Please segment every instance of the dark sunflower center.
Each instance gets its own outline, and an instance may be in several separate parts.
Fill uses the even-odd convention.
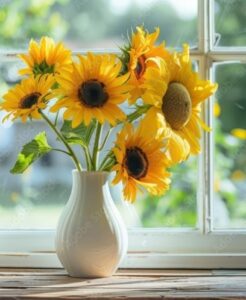
[[[166,120],[173,129],[177,130],[181,128],[186,125],[190,118],[192,109],[192,104],[191,100],[190,95],[186,88],[183,84],[177,82],[173,82],[169,84],[169,85],[166,93],[163,98],[162,103],[162,110]]]
[[[32,107],[32,106],[38,102],[38,98],[42,95],[41,94],[37,92],[33,92],[35,93],[32,93],[28,95],[27,95],[21,99],[20,104],[20,108],[24,109],[28,109]]]
[[[138,58],[137,65],[134,71],[137,78],[137,79],[141,78],[144,73],[146,68],[145,65],[145,60],[144,56],[141,56]]]
[[[148,166],[148,160],[145,153],[139,148],[137,147],[127,148],[124,160],[124,164],[127,171],[128,175],[133,177],[137,179],[139,179],[143,177],[147,174]]]
[[[101,107],[106,103],[108,99],[108,95],[106,91],[105,93],[104,86],[104,84],[96,80],[89,80],[85,82],[79,87],[78,94],[78,96],[81,102],[87,106],[92,107]]]

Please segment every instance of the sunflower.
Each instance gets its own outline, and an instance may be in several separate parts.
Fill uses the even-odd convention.
[[[164,133],[162,130],[164,126],[159,127],[163,121],[159,118],[153,119],[152,114],[147,114],[145,118],[140,123],[138,128],[134,130],[133,125],[128,122],[118,134],[113,151],[116,159],[116,163],[112,169],[117,172],[112,184],[116,184],[122,180],[124,187],[123,191],[125,199],[134,203],[136,196],[138,188],[140,191],[144,188],[153,195],[161,195],[169,188],[170,180],[170,175],[166,169],[170,165],[170,161],[167,158],[164,151],[165,150],[166,142],[163,138]]]
[[[146,69],[151,66],[156,66],[155,61],[156,57],[161,57],[165,59],[167,58],[169,54],[165,49],[164,42],[157,46],[155,44],[160,32],[159,28],[156,28],[155,32],[149,34],[148,32],[144,31],[143,27],[137,27],[136,32],[132,34],[130,45],[122,49],[123,51],[122,61],[126,67],[125,68],[130,74],[130,78],[129,82],[132,87],[130,92],[131,96],[129,100],[130,104],[134,104],[137,99],[141,97],[144,90],[141,86],[144,83],[146,78],[144,76]]]
[[[18,84],[7,92],[3,97],[4,101],[0,106],[0,108],[8,112],[4,119],[5,120],[12,116],[14,120],[15,118],[21,118],[23,122],[26,122],[27,118],[28,117],[40,120],[41,116],[38,109],[44,109],[46,106],[46,102],[50,97],[50,90],[54,82],[54,78],[50,76],[40,76],[40,75],[36,77],[32,76],[26,79],[23,79],[20,84]]]
[[[115,55],[96,55],[89,53],[85,56],[78,55],[79,63],[74,63],[72,71],[64,72],[62,75],[57,77],[57,81],[60,85],[60,88],[54,90],[54,96],[60,96],[64,97],[51,108],[52,113],[62,108],[66,108],[64,115],[64,119],[72,119],[72,127],[76,127],[83,122],[88,125],[94,117],[101,123],[108,121],[111,125],[115,125],[118,120],[123,120],[126,116],[118,106],[128,98],[128,84],[127,86],[128,75],[118,76],[122,66],[121,62],[117,59]]]
[[[162,114],[169,132],[169,151],[172,160],[178,162],[187,159],[189,154],[198,154],[200,150],[199,140],[201,135],[200,130],[200,125],[206,130],[210,130],[202,121],[200,117],[201,105],[207,98],[215,92],[217,88],[217,84],[213,84],[208,80],[203,80],[199,79],[198,73],[193,71],[191,61],[189,55],[189,45],[184,45],[182,53],[173,53],[167,61],[159,59],[159,68],[150,68],[146,71],[145,76],[146,81],[150,81],[152,86],[148,85],[142,97],[145,103],[153,105],[153,110]],[[145,83],[142,88],[146,88]]]
[[[52,38],[46,37],[42,37],[39,44],[33,40],[30,41],[28,54],[20,54],[19,57],[27,64],[27,68],[22,69],[18,72],[22,75],[27,75],[34,74],[35,76],[41,74],[51,74],[55,75],[67,70],[71,67],[71,51],[65,48],[61,42],[56,45]]]

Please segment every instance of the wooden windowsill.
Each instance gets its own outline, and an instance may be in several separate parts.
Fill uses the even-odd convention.
[[[246,299],[246,270],[119,270],[116,275],[110,278],[98,279],[82,279],[69,277],[64,270],[56,269],[0,269],[0,298],[5,300],[10,299],[156,299],[160,298],[169,299]]]

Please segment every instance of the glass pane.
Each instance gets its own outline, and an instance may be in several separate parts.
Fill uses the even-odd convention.
[[[50,153],[35,163],[22,175],[14,175],[9,172],[15,161],[17,154],[23,144],[29,141],[38,133],[43,130],[46,130],[50,144],[54,146],[59,146],[53,135],[42,122],[35,122],[27,124],[17,123],[8,128],[1,126],[0,131],[2,141],[0,145],[0,175],[3,179],[0,183],[0,229],[44,229],[55,228],[57,221],[62,210],[69,197],[71,189],[71,171],[73,166],[69,159],[61,153]],[[172,169],[173,174],[172,179],[172,184],[169,191],[162,197],[156,197],[146,194],[140,195],[134,205],[126,203],[123,198],[121,185],[111,186],[112,196],[128,227],[195,227],[196,223],[196,196],[197,174],[197,159],[194,158]]]
[[[170,189],[162,196],[153,196],[147,192],[143,193],[139,192],[136,201],[133,203],[126,202],[122,193],[123,187],[121,183],[114,186],[110,185],[111,194],[128,228],[137,227],[145,228],[162,227],[180,228],[182,227],[191,228],[196,228],[197,224],[197,196],[198,174],[198,157],[191,157],[188,160],[168,170],[171,172],[171,181]],[[114,141],[114,137],[116,133],[114,133],[110,139],[107,148],[111,147]]]
[[[246,46],[246,18],[245,14],[246,8],[246,0],[215,0],[215,24],[216,40],[215,42],[216,46]]]
[[[143,24],[151,31],[158,25],[161,29],[161,33],[160,40],[165,39],[169,47],[176,47],[180,46],[185,42],[189,42],[194,48],[197,44],[197,0],[147,0],[143,1],[139,0],[125,0],[121,1],[115,0],[58,0],[50,1],[8,0],[2,2],[0,6],[0,48],[9,50],[18,49],[26,49],[29,38],[39,38],[43,35],[48,35],[52,37],[56,40],[64,40],[68,46],[75,50],[87,48],[114,48],[119,45],[126,39],[127,33],[131,31],[137,25]]]
[[[60,145],[53,134],[42,121],[24,124],[17,122],[12,125],[8,123],[3,124],[0,120],[0,175],[2,179],[0,182],[0,229],[44,229],[55,228],[57,221],[65,203],[67,202],[71,189],[71,172],[73,165],[69,159],[61,153],[55,152],[50,153],[37,162],[22,175],[13,175],[9,171],[13,166],[17,155],[23,144],[29,141],[38,133],[44,130],[47,132],[49,143],[56,148],[60,148]],[[120,185],[111,188],[113,197],[126,223],[130,227],[196,227],[196,191],[198,172],[198,159],[193,157],[186,162],[172,169],[172,184],[169,191],[162,197],[153,197],[147,194],[141,194],[133,206],[123,201],[122,188]],[[19,66],[16,62],[2,62],[0,65],[0,98],[10,86],[18,82],[20,78],[17,73]],[[194,69],[198,68],[197,62],[193,62]],[[109,142],[110,147],[112,144],[112,138]],[[81,149],[77,148],[78,153],[81,153]],[[0,113],[1,120],[3,113]]]
[[[0,146],[0,175],[2,179],[0,183],[0,228],[15,229],[32,229],[37,228],[41,229],[55,228],[57,221],[62,209],[68,198],[70,193],[71,176],[70,172],[72,165],[68,159],[63,155],[59,153],[49,153],[43,157],[31,167],[22,175],[13,175],[8,171],[12,168],[18,153],[22,145],[30,141],[36,135],[45,129],[52,145],[57,145],[52,133],[48,131],[44,123],[39,122],[35,122],[27,124],[16,123],[9,128],[5,128],[1,125],[0,129],[2,140]]]
[[[197,177],[197,159],[192,157],[186,162],[171,169],[172,175],[172,183],[169,190],[165,195],[160,197],[154,196],[148,194],[140,196],[134,205],[137,213],[139,217],[138,224],[132,224],[132,226],[151,227],[196,227],[197,217],[196,195]]]
[[[0,149],[0,229],[42,229],[55,228],[59,216],[63,207],[69,196],[71,187],[71,174],[66,170],[71,170],[72,166],[70,160],[60,153],[49,153],[43,157],[31,167],[22,175],[13,175],[8,171],[12,168],[18,153],[23,145],[31,140],[38,133],[45,130],[52,145],[59,145],[53,134],[42,122],[35,122],[24,124],[20,122],[15,122],[14,124],[4,123],[0,122],[0,136],[1,136]],[[20,67],[19,63],[13,62],[4,63],[0,62],[0,99],[10,86],[19,82],[20,78],[17,71]],[[2,120],[4,113],[0,111],[0,119]]]
[[[222,229],[229,228],[246,228],[246,118],[246,92],[245,88],[246,76],[246,64],[234,63],[230,63],[215,66],[215,80],[219,83],[219,88],[216,95],[219,106],[216,104],[215,114],[218,116],[215,119],[215,170],[214,175],[215,179],[214,200],[214,227]]]
[[[139,196],[134,204],[129,204],[124,201],[122,193],[122,184],[110,188],[114,199],[128,227],[175,227],[197,227],[197,196],[198,174],[198,157],[190,157],[187,161],[174,167],[170,170],[172,174],[172,182],[169,191],[167,191],[165,195],[157,197],[146,193]],[[199,67],[198,62],[194,60],[193,63],[193,69],[197,72]]]

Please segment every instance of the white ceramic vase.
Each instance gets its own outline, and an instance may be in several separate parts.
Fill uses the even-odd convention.
[[[56,252],[62,264],[70,276],[90,278],[111,276],[117,269],[127,250],[128,240],[127,231],[122,219],[112,199],[108,184],[108,174],[105,172],[90,172],[73,170],[73,182],[72,191],[68,202],[59,220],[56,235]]]

